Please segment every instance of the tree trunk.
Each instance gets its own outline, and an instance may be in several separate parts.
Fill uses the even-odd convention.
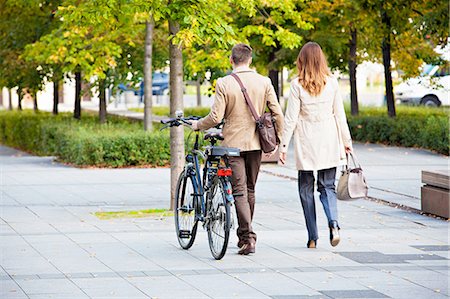
[[[350,30],[351,38],[349,43],[350,53],[348,62],[349,70],[350,81],[350,85],[351,93],[350,91],[351,107],[351,115],[359,115],[359,109],[357,92],[356,75],[356,71],[357,65],[356,61],[357,57],[356,51],[357,47],[357,33],[356,29],[352,28]]]
[[[394,99],[393,90],[392,76],[390,67],[391,61],[391,49],[390,45],[391,27],[390,18],[385,10],[382,10],[381,14],[382,18],[382,22],[385,26],[385,30],[383,39],[382,44],[382,52],[384,69],[385,81],[386,100],[388,111],[388,115],[391,117],[395,117],[396,115]]]
[[[269,70],[269,77],[271,81],[275,91],[276,96],[277,94],[277,99],[279,100],[280,93],[279,84],[279,71],[277,70]]]
[[[11,89],[8,89],[8,93],[9,109],[10,111],[13,110],[12,97],[12,93]]]
[[[81,119],[81,72],[76,72],[75,75],[75,97],[74,118],[77,119]]]
[[[169,50],[170,58],[170,113],[171,117],[176,117],[176,111],[183,111],[183,65],[182,48],[175,44],[170,40]],[[175,190],[178,177],[182,170],[184,165],[184,130],[182,125],[178,127],[172,127],[170,130],[170,140],[171,162],[171,197],[170,208],[173,210],[174,206]],[[173,20],[169,20],[169,31],[171,36],[177,34],[180,28],[179,24]]]
[[[154,21],[153,17],[149,17],[151,18],[146,23],[145,49],[144,54],[144,131],[150,131],[153,129],[152,108],[152,51],[153,41]]]
[[[99,83],[99,120],[101,124],[106,123],[107,110],[106,109],[106,91],[105,93],[106,84],[105,80],[101,80]]]
[[[284,71],[283,67],[280,72],[280,98],[284,96],[284,90],[283,92],[284,82],[284,76],[283,72],[284,74],[283,69]]]
[[[82,97],[82,101],[84,102],[88,102],[91,101],[91,86],[90,82],[85,82],[83,79],[81,82]]]
[[[23,95],[23,91],[21,87],[19,87],[17,91],[18,99],[18,110],[22,110],[22,103]]]
[[[59,103],[64,103],[64,80],[57,82],[59,83],[58,96]]]
[[[3,104],[4,101],[3,96],[3,87],[0,87],[0,106],[3,106],[4,102]]]
[[[39,110],[38,107],[37,98],[37,94],[34,90],[32,93],[34,107],[33,107],[35,112],[37,112]]]
[[[269,71],[269,75],[268,75],[273,85],[278,101],[280,96],[279,79],[279,71],[275,69],[270,69]],[[275,53],[274,51],[270,53],[269,58],[269,64],[275,60]]]
[[[59,95],[59,82],[57,78],[55,78],[53,84],[53,111],[52,111],[54,115],[57,115],[58,113]]]
[[[201,89],[200,79],[198,78],[197,77],[196,84],[196,90],[197,102],[197,106],[200,107],[202,106]]]

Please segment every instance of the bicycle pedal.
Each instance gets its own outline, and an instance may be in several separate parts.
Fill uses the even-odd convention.
[[[179,238],[186,238],[186,239],[191,237],[191,232],[188,230],[180,230],[179,233]]]
[[[192,207],[187,206],[183,206],[179,208],[178,209],[178,210],[185,213],[189,213],[195,209]]]

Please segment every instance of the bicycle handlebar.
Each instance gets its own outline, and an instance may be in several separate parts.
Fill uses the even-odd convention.
[[[198,120],[202,118],[198,116],[187,116],[189,117],[184,117],[174,118],[164,119],[160,121],[162,124],[166,125],[161,130],[166,128],[169,127],[184,125],[191,126],[191,125],[190,121],[194,120]]]

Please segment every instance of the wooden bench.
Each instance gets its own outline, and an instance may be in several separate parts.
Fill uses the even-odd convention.
[[[446,218],[450,218],[450,181],[449,170],[438,170],[436,171],[422,171],[422,183],[426,185],[421,187],[421,207],[422,211]]]

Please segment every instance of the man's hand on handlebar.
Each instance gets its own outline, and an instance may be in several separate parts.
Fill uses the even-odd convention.
[[[165,129],[169,127],[177,127],[181,125],[182,125],[194,128],[192,125],[192,122],[196,122],[195,123],[202,117],[194,116],[190,116],[188,117],[181,117],[165,119],[161,120],[160,122],[165,125],[161,130]]]
[[[191,121],[190,121],[192,128],[194,131],[198,131],[199,130],[197,124],[198,124],[198,120],[193,120]]]

